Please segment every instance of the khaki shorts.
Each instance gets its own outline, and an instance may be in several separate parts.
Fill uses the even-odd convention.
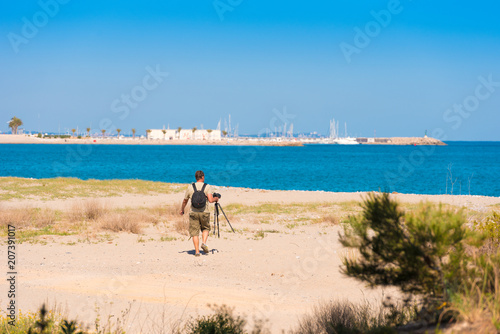
[[[200,230],[202,231],[206,230],[210,231],[210,213],[208,212],[190,212],[189,215],[189,232],[191,237],[198,236],[199,236]]]

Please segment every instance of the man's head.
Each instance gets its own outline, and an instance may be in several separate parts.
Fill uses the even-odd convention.
[[[204,172],[200,170],[199,170],[195,172],[195,177],[196,181],[200,181],[200,180],[204,179]]]

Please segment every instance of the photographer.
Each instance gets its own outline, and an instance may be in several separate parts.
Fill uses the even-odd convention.
[[[200,170],[195,172],[195,178],[197,182],[189,185],[186,190],[184,200],[182,204],[180,214],[184,215],[184,210],[190,198],[191,198],[191,207],[189,215],[189,233],[192,238],[195,249],[195,256],[200,256],[199,249],[199,234],[201,229],[202,235],[202,243],[201,247],[205,254],[208,254],[209,250],[206,244],[210,229],[210,212],[208,206],[207,199],[210,204],[218,201],[220,197],[213,196],[211,192],[211,187],[207,184],[205,184],[205,179],[203,171]]]

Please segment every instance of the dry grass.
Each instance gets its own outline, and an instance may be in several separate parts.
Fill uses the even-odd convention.
[[[51,225],[53,225],[56,221],[56,214],[54,210],[48,209],[36,209],[35,211],[35,215],[33,225],[34,227],[41,228]]]
[[[159,205],[153,207],[149,209],[150,212],[161,217],[169,217],[178,215],[180,210],[181,209],[174,205]]]
[[[105,214],[107,210],[104,204],[100,201],[96,199],[93,199],[88,201],[84,203],[83,209],[84,217],[89,220],[94,220],[94,221],[98,219]]]
[[[177,219],[174,224],[175,230],[178,233],[182,235],[189,236],[189,219],[187,218],[182,217]]]
[[[337,216],[333,214],[329,213],[330,214],[323,215],[322,218],[322,222],[325,223],[332,225],[337,225],[339,224],[339,220]]]
[[[105,230],[116,232],[130,232],[134,234],[140,234],[142,229],[141,225],[134,217],[126,213],[110,213],[102,217],[99,222],[99,227]]]
[[[1,211],[0,218],[0,226],[14,225],[18,228],[24,228],[32,226],[33,220],[35,214],[34,209],[30,208],[21,208],[19,209],[5,209]]]

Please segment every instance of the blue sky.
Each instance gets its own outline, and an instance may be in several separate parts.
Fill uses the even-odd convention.
[[[26,1],[4,1],[0,6],[0,114],[5,121],[0,131],[8,131],[6,122],[14,115],[22,119],[27,130],[56,132],[78,127],[82,129],[90,126],[93,130],[121,128],[126,134],[134,127],[141,134],[147,129],[165,126],[189,128],[196,127],[214,128],[230,114],[233,126],[239,124],[239,134],[253,134],[294,122],[294,132],[317,131],[326,135],[331,118],[347,123],[349,135],[372,136],[376,129],[377,136],[418,136],[438,131],[445,140],[500,140],[500,26],[498,2],[414,1],[317,1],[303,2],[246,0],[188,1],[122,1],[64,0]]]

